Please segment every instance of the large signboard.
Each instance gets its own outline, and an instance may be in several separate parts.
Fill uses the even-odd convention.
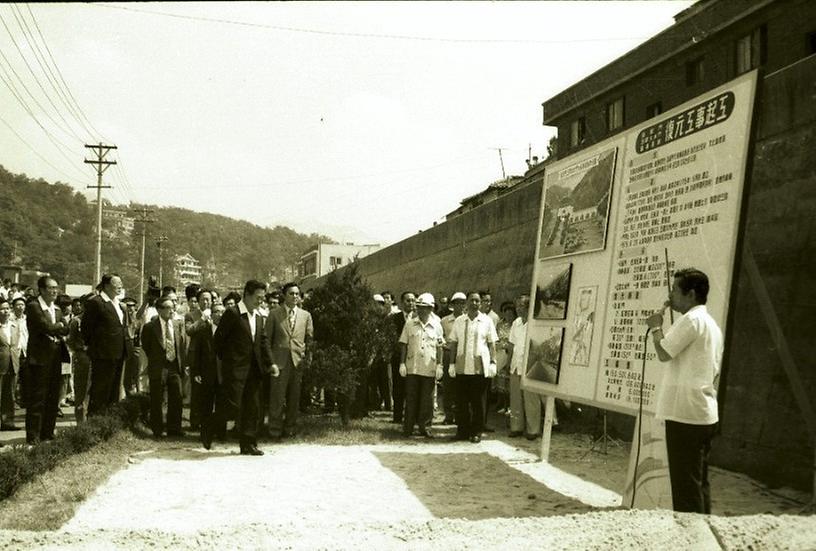
[[[666,368],[657,359],[652,345],[644,343],[646,317],[661,308],[667,297],[671,271],[694,266],[708,274],[711,284],[707,309],[725,332],[738,233],[757,72],[751,72],[620,135],[551,165],[545,179],[531,296],[524,388],[538,392],[629,414],[637,414],[642,395],[644,412],[653,412],[655,392]],[[641,387],[645,359],[645,380]]]

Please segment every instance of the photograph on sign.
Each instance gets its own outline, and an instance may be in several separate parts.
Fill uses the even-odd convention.
[[[587,286],[577,288],[577,304],[573,312],[571,327],[572,331],[568,360],[571,365],[588,367],[592,347],[592,342],[595,323],[595,315],[598,286]]]
[[[611,148],[591,157],[583,159],[547,176],[545,193],[543,218],[541,228],[539,258],[543,259],[604,249],[606,243],[608,214],[615,172],[617,148]]]
[[[529,327],[530,332],[527,358],[526,377],[532,380],[554,384],[558,384],[560,373],[561,358],[563,345],[564,328],[558,327]]]
[[[570,287],[572,263],[553,265],[540,265],[536,285],[534,305],[534,320],[565,320],[566,316]]]

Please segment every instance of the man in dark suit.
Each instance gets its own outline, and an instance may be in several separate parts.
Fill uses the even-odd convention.
[[[264,455],[257,447],[257,436],[259,421],[259,393],[263,373],[269,373],[272,361],[264,327],[264,321],[257,309],[264,297],[267,285],[257,280],[249,280],[245,285],[242,299],[235,308],[226,308],[214,336],[216,354],[222,362],[224,379],[225,401],[232,408],[239,407],[240,451],[242,455]],[[209,449],[212,439],[211,427],[207,427],[202,435],[203,446]],[[220,415],[215,414],[212,426],[221,425]]]
[[[300,394],[304,365],[309,363],[309,350],[314,333],[311,314],[297,305],[301,294],[296,283],[288,283],[283,286],[284,305],[270,312],[266,329],[268,340],[272,350],[272,378],[270,387],[269,410],[269,434],[274,438],[295,435],[299,410]]]
[[[396,338],[393,344],[391,360],[391,379],[392,385],[393,419],[394,423],[402,424],[403,420],[405,397],[405,383],[404,378],[400,376],[399,371],[401,360],[401,350],[398,341],[407,320],[414,313],[416,297],[413,292],[406,291],[401,294],[401,304],[402,310],[390,315],[389,320],[393,326]]]
[[[188,359],[192,383],[198,387],[198,396],[199,418],[202,443],[205,443],[205,435],[211,435],[207,445],[211,445],[212,437],[224,437],[226,430],[226,419],[224,415],[219,415],[219,426],[213,426],[214,410],[223,411],[223,392],[221,388],[223,379],[220,362],[215,353],[214,334],[225,310],[221,303],[210,307],[211,299],[211,293],[207,290],[201,290],[198,295],[198,302],[206,306],[202,311],[202,317],[197,321],[187,328],[187,333],[190,338],[190,344],[188,348]]]
[[[184,436],[181,428],[182,410],[181,366],[186,365],[186,356],[187,340],[183,324],[180,320],[174,319],[175,305],[170,297],[162,297],[155,304],[160,315],[144,325],[141,335],[141,342],[148,359],[148,369],[150,396],[150,425],[155,437],[161,437],[165,426],[162,412],[165,388],[167,392],[167,436]]]
[[[126,310],[119,300],[123,289],[121,278],[115,274],[103,274],[99,294],[87,301],[81,324],[81,334],[87,347],[91,363],[88,416],[103,412],[109,405],[116,403],[119,399],[124,361],[131,346],[128,334],[128,318]]]
[[[63,338],[68,332],[68,325],[64,323],[61,309],[54,303],[59,290],[56,280],[47,276],[38,279],[39,296],[26,304],[26,320],[29,336],[27,349],[28,365],[26,384],[26,441],[30,444],[53,439],[59,403],[62,380],[61,363],[69,361],[69,354]]]

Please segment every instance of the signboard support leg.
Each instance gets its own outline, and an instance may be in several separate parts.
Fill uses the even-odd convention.
[[[548,462],[549,457],[552,429],[552,425],[555,408],[555,398],[547,395],[545,403],[545,413],[541,443],[540,458],[541,461]]]

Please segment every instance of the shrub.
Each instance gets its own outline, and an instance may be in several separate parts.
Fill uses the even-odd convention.
[[[90,417],[85,423],[60,430],[53,441],[42,442],[34,446],[16,445],[11,449],[0,454],[0,501],[14,494],[18,488],[38,475],[48,471],[72,455],[83,452],[108,439],[122,429],[132,427],[140,417],[142,411],[146,406],[147,397],[143,395],[134,395],[112,406],[106,414]]]
[[[311,365],[310,381],[318,387],[336,390],[341,396],[341,400],[347,405],[354,401],[357,387],[365,387],[372,361],[379,355],[387,357],[393,339],[391,328],[372,300],[372,290],[359,276],[356,262],[343,269],[332,272],[322,286],[315,288],[305,307],[312,313],[315,335]],[[344,406],[340,411],[344,422],[348,420],[349,410]]]

